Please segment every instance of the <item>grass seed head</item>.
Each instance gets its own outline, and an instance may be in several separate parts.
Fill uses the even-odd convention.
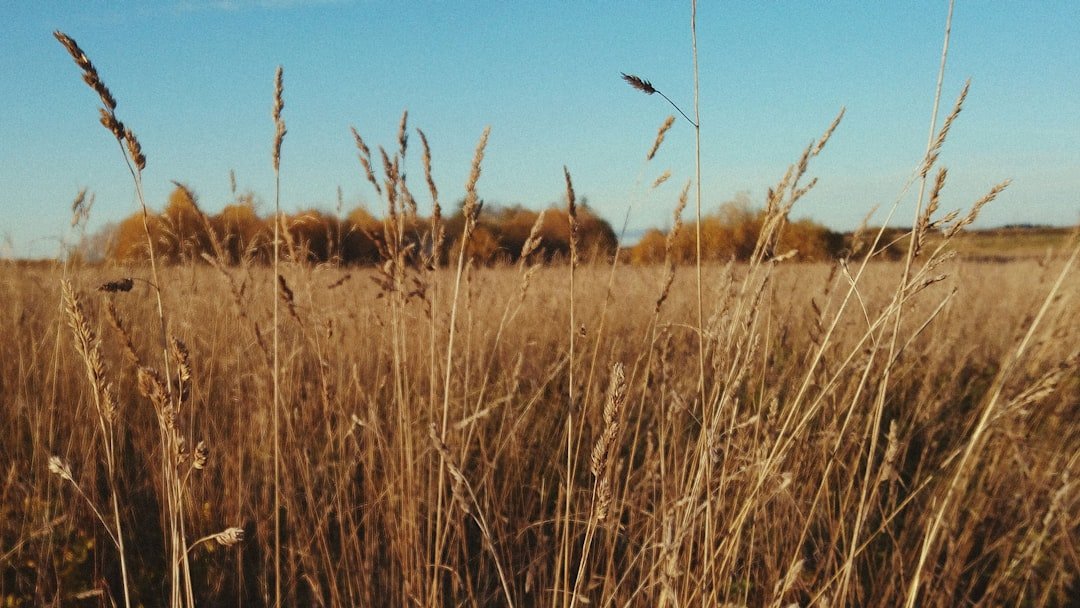
[[[272,157],[274,171],[280,170],[280,161],[281,149],[284,137],[287,131],[284,121],[281,115],[284,107],[283,96],[283,67],[279,65],[276,71],[275,78],[275,83],[274,102],[272,111],[272,115],[275,126],[275,133]]]
[[[651,95],[657,92],[657,91],[650,82],[634,75],[630,75],[625,73],[621,73],[624,80],[632,87],[646,94]]]
[[[225,547],[230,547],[236,545],[244,540],[244,532],[243,528],[237,527],[230,527],[225,530],[215,535],[214,536],[214,540],[219,544]]]
[[[666,134],[673,124],[675,119],[674,115],[669,115],[659,129],[655,140],[647,155],[646,160],[651,161],[655,156],[659,148],[663,142]]]
[[[69,466],[57,456],[54,455],[49,457],[48,465],[49,471],[64,480],[73,481],[72,473]]]

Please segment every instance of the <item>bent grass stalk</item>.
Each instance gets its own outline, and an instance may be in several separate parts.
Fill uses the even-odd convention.
[[[146,165],[146,159],[142,152],[141,145],[132,130],[124,125],[117,117],[115,111],[117,103],[110,91],[100,78],[96,68],[74,39],[57,29],[53,35],[67,50],[83,72],[83,80],[98,94],[102,103],[100,123],[112,133],[121,149],[123,159],[133,179],[140,208],[140,215],[146,239],[159,322],[161,347],[167,378],[169,373],[166,319],[162,302],[161,289],[154,244],[149,227],[149,211],[145,199],[142,178],[142,172]]]

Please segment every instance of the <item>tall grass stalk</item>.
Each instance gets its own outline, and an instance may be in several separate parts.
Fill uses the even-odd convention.
[[[575,389],[575,350],[577,330],[575,311],[576,271],[578,263],[578,239],[579,225],[577,215],[576,195],[568,168],[564,166],[564,172],[567,202],[566,206],[569,232],[569,334],[567,372],[567,412],[565,425],[566,439],[566,462],[561,545],[562,551],[560,560],[561,568],[559,575],[565,588],[562,596],[563,602],[573,606],[575,596],[575,583],[571,581],[571,567],[572,523],[571,516],[574,494],[575,468],[576,453],[574,437]],[[554,592],[559,593],[559,581],[557,577]]]
[[[443,383],[443,398],[438,440],[445,444],[450,418],[450,401],[457,320],[461,291],[461,284],[465,269],[470,239],[476,227],[482,204],[478,196],[476,188],[481,172],[483,160],[491,128],[487,126],[482,133],[476,147],[469,177],[466,183],[466,193],[462,209],[464,219],[454,279],[454,286],[451,298],[448,325],[445,372]],[[440,452],[437,498],[435,505],[436,511],[436,535],[433,552],[438,556],[435,563],[440,562],[449,532],[449,521],[443,521],[446,498],[445,477],[443,473],[448,465],[442,452]],[[434,598],[439,585],[435,581],[432,585],[430,597]]]
[[[140,143],[134,132],[120,121],[116,114],[117,102],[91,61],[73,38],[58,30],[52,34],[64,46],[82,72],[84,82],[97,93],[102,104],[99,110],[101,124],[111,132],[119,147],[125,164],[133,180],[140,209],[141,222],[146,239],[157,312],[162,360],[167,381],[166,390],[171,392],[171,380],[167,333],[167,323],[162,300],[161,285],[154,245],[149,225],[149,211],[145,199],[142,177],[146,162]],[[121,560],[126,579],[126,562],[123,555],[118,507],[114,487],[113,497],[118,539],[121,550]],[[166,487],[171,488],[168,459],[163,453],[162,466]],[[173,601],[177,601],[179,578],[174,570],[172,578]],[[174,502],[170,501],[167,507],[170,522],[175,522]],[[174,550],[176,545],[176,531],[169,540]],[[125,605],[129,605],[128,591],[125,583]]]
[[[104,378],[104,365],[99,341],[85,315],[81,298],[65,277],[61,282],[63,300],[69,325],[75,337],[75,345],[84,363],[88,382],[92,392],[99,432],[104,445],[106,470],[113,521],[112,530],[90,498],[73,479],[67,466],[58,467],[50,460],[50,469],[71,483],[94,511],[117,548],[120,563],[125,607],[130,608],[131,602],[128,570],[124,539],[124,528],[120,513],[118,481],[119,477],[117,435],[114,423],[117,413],[115,394]]]
[[[274,197],[273,276],[270,291],[273,302],[272,348],[273,352],[272,369],[273,394],[272,401],[273,485],[273,517],[274,607],[281,606],[281,470],[280,425],[279,419],[281,404],[280,373],[280,333],[278,284],[282,276],[280,270],[280,232],[282,220],[280,205],[280,165],[281,149],[286,130],[285,124],[281,116],[284,105],[283,100],[283,67],[278,65],[275,76],[274,102],[272,112],[275,129],[275,134],[272,152],[272,161],[274,173]]]
[[[161,285],[154,245],[149,225],[149,212],[144,193],[142,175],[146,162],[140,143],[132,130],[120,121],[115,112],[117,104],[111,92],[101,79],[96,68],[74,39],[57,29],[53,35],[67,50],[83,72],[84,80],[99,96],[102,103],[100,111],[102,125],[112,133],[120,148],[124,162],[133,180],[140,209],[140,215],[147,242],[147,249],[151,267],[152,285],[156,302],[160,333],[160,344],[166,376],[170,377],[166,318],[161,293]]]
[[[691,0],[691,35],[693,66],[694,98],[695,170],[695,277],[698,348],[698,397],[701,403],[702,420],[708,417],[706,402],[705,371],[705,331],[703,307],[702,252],[702,210],[701,200],[702,186],[701,161],[700,93],[696,19],[697,13],[697,0]],[[706,538],[712,538],[713,512],[712,500],[707,500],[706,505]],[[706,572],[711,571],[713,554],[710,550],[705,556]],[[707,473],[711,478],[711,459],[706,461],[708,469]]]

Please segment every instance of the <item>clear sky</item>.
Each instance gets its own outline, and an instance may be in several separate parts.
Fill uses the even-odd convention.
[[[578,194],[617,228],[632,201],[631,228],[666,225],[681,183],[693,175],[694,129],[680,118],[653,163],[643,161],[660,123],[672,111],[660,97],[638,93],[620,81],[621,70],[646,78],[690,113],[694,102],[688,2],[325,2],[294,0],[164,0],[157,2],[6,2],[0,21],[0,235],[4,255],[52,256],[69,225],[71,200],[82,186],[97,194],[90,229],[122,218],[137,209],[132,185],[112,136],[97,123],[98,100],[51,32],[58,28],[78,40],[119,102],[117,115],[138,134],[148,160],[145,181],[150,204],[160,208],[176,179],[192,187],[206,212],[217,212],[230,198],[229,171],[268,208],[272,200],[270,111],[275,67],[284,65],[287,134],[283,151],[283,207],[334,209],[339,185],[349,206],[362,202],[378,213],[378,199],[362,177],[348,127],[354,124],[369,143],[393,149],[402,110],[409,109],[411,126],[423,128],[432,144],[435,176],[445,205],[461,197],[476,141],[486,124],[493,129],[478,191],[488,202],[541,208],[562,198],[562,165],[570,167]],[[811,170],[821,181],[795,212],[840,230],[853,228],[874,205],[890,206],[924,151],[948,2],[702,2],[698,9],[704,206],[706,211],[742,192],[759,204],[768,188],[845,105],[847,117]],[[1013,185],[983,213],[980,226],[1024,222],[1068,225],[1080,222],[1080,2],[957,2],[943,96],[944,114],[970,76],[972,91],[941,158],[950,171],[943,208],[964,208],[1000,180],[1013,178]],[[428,203],[414,134],[406,167],[422,207]],[[666,167],[675,176],[655,193],[646,187]],[[898,221],[910,221],[912,201],[906,200]]]

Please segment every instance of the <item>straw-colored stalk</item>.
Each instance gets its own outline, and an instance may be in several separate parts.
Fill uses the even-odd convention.
[[[617,363],[613,366],[608,395],[602,415],[604,426],[593,447],[590,458],[590,471],[594,477],[593,496],[593,505],[582,544],[581,554],[578,571],[572,586],[570,608],[574,608],[578,600],[580,587],[585,576],[593,538],[597,527],[604,524],[610,514],[613,495],[611,476],[612,463],[617,453],[617,443],[620,433],[622,411],[626,400],[627,387],[624,369],[622,363]]]
[[[116,545],[120,560],[125,606],[130,608],[130,592],[123,529],[117,493],[117,454],[115,422],[118,415],[116,398],[111,385],[107,383],[100,342],[85,313],[80,295],[66,279],[61,284],[67,319],[75,338],[75,346],[84,363],[88,382],[91,388],[96,409],[98,426],[105,448],[105,459],[115,531],[110,528],[96,508],[74,480],[66,467],[61,471],[55,469],[51,460],[49,469],[71,482],[94,511]]]
[[[465,185],[466,194],[462,209],[464,221],[459,249],[449,316],[441,417],[438,438],[444,443],[449,423],[449,412],[453,362],[456,334],[456,326],[461,290],[461,284],[465,269],[468,245],[472,234],[475,229],[481,206],[476,188],[481,173],[483,160],[490,131],[490,126],[484,129],[477,144],[469,176]],[[434,545],[434,551],[440,561],[449,531],[443,519],[443,506],[445,502],[444,476],[440,473],[447,464],[444,455],[440,453],[438,488],[436,496],[436,537]],[[435,593],[436,585],[432,585],[432,593]]]
[[[567,386],[568,404],[565,429],[566,435],[566,459],[563,519],[562,523],[561,560],[562,567],[557,574],[562,577],[564,600],[572,603],[573,591],[570,579],[571,536],[571,511],[573,500],[573,464],[575,456],[574,432],[575,390],[575,340],[578,332],[575,314],[576,269],[578,262],[578,250],[579,224],[577,217],[576,197],[569,169],[564,166],[566,189],[570,255],[569,266],[569,329],[568,382]],[[556,592],[560,587],[557,578]]]
[[[273,286],[270,293],[273,300],[272,378],[273,384],[272,413],[273,456],[274,532],[273,550],[274,572],[274,607],[281,606],[281,521],[280,496],[281,468],[279,414],[281,405],[280,372],[279,299]],[[282,143],[287,130],[281,114],[284,106],[283,97],[283,66],[278,66],[275,76],[274,100],[272,114],[275,127],[275,134],[272,151],[272,161],[275,182],[274,199],[274,215],[273,262],[275,282],[282,279],[280,272],[280,231],[282,220],[280,208],[280,163]]]
[[[133,179],[140,208],[140,215],[145,236],[151,265],[152,285],[155,295],[160,328],[160,345],[167,376],[169,371],[167,339],[167,324],[162,301],[161,289],[154,244],[149,227],[149,210],[145,200],[142,181],[142,172],[146,165],[146,158],[141,149],[141,145],[134,132],[120,121],[115,112],[117,103],[111,92],[101,79],[97,70],[88,57],[73,39],[57,29],[53,35],[65,48],[82,71],[84,82],[97,93],[102,103],[100,110],[100,123],[112,133],[120,148],[126,165]]]

